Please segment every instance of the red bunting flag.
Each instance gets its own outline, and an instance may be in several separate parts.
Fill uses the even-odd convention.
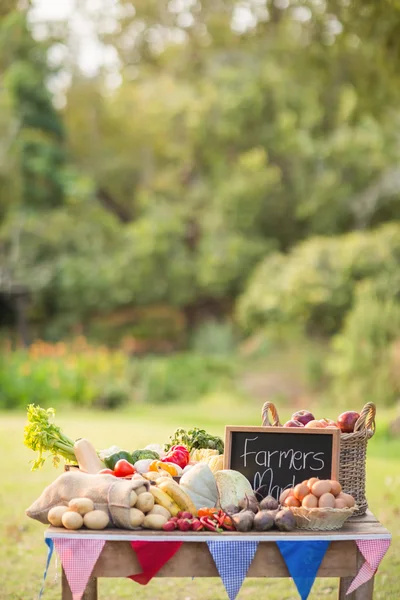
[[[54,544],[61,561],[65,574],[71,590],[73,600],[81,600],[94,567],[105,544],[105,540],[95,539],[67,539],[55,538]]]
[[[357,540],[356,543],[365,560],[358,573],[352,582],[346,593],[348,595],[363,584],[370,580],[375,574],[381,561],[385,555],[390,545],[390,540],[386,539],[379,539],[375,540]]]

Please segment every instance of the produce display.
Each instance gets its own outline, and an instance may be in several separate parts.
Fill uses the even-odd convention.
[[[48,454],[57,466],[61,458],[78,467],[65,474],[45,490],[54,499],[54,487],[62,486],[62,494],[58,501],[37,512],[28,512],[29,516],[58,527],[74,530],[82,528],[100,530],[110,527],[188,532],[211,532],[220,534],[234,531],[263,533],[274,529],[288,533],[297,527],[293,508],[314,509],[341,509],[354,507],[355,501],[351,496],[343,493],[338,481],[313,478],[283,491],[278,501],[271,496],[266,485],[254,491],[247,478],[238,471],[224,468],[224,445],[222,439],[197,428],[187,431],[178,428],[165,446],[153,444],[137,449],[126,449],[115,446],[99,451],[85,438],[74,441],[66,436],[54,423],[55,411],[32,405],[28,407],[28,423],[25,429],[25,444],[39,454],[33,465],[33,470],[42,466]],[[298,411],[285,426],[290,427],[341,427],[347,431],[357,421],[358,413],[345,413],[339,417],[337,424],[324,418],[318,422],[308,411]],[[83,497],[69,497],[68,490],[74,486]],[[85,487],[81,488],[82,478],[87,478]]]
[[[331,428],[340,429],[342,433],[353,433],[355,425],[360,416],[360,414],[354,411],[348,411],[339,415],[336,422],[332,420],[324,418],[320,419],[315,419],[314,415],[310,412],[305,410],[300,410],[292,415],[291,419],[286,422],[282,427],[295,427],[318,428]]]

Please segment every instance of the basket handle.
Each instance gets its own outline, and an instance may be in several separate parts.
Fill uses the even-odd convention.
[[[360,414],[360,416],[356,423],[354,429],[354,433],[362,430],[370,430],[375,431],[375,424],[376,406],[373,402],[368,402],[363,408]]]
[[[271,426],[271,422],[270,422],[268,413],[270,410],[272,417],[273,421],[272,422],[272,426],[275,427],[281,426],[279,419],[279,415],[275,406],[272,402],[265,402],[262,408],[262,426]]]

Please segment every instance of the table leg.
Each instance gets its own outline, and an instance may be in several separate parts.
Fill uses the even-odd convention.
[[[85,591],[83,595],[82,600],[98,600],[97,587],[97,577],[91,577],[88,582]],[[61,600],[72,600],[72,595],[63,567],[62,569],[62,591]]]
[[[354,577],[345,577],[340,579],[339,593],[338,600],[373,600],[374,578],[373,576],[370,580],[363,584],[350,594],[346,596],[346,593]],[[364,563],[364,558],[360,552],[358,552],[357,563],[357,573],[361,567]]]

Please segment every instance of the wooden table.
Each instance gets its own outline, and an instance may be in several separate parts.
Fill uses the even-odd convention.
[[[127,577],[141,572],[140,565],[129,541],[183,541],[184,543],[172,559],[161,568],[155,577],[220,577],[206,542],[212,539],[219,539],[240,541],[245,540],[255,540],[260,542],[246,577],[291,577],[275,541],[327,540],[331,542],[316,577],[340,577],[338,600],[373,600],[374,577],[346,597],[346,592],[353,578],[365,560],[356,546],[355,540],[391,539],[391,535],[368,510],[366,515],[350,519],[341,530],[330,532],[311,532],[298,530],[291,533],[284,533],[273,531],[261,534],[254,532],[246,534],[237,532],[218,534],[203,532],[194,533],[138,531],[131,531],[112,529],[97,532],[88,530],[72,531],[51,527],[45,533],[45,538],[90,539],[102,539],[106,541],[86,588],[83,600],[97,600],[97,577]],[[72,600],[70,589],[63,570],[62,575],[62,600]]]

